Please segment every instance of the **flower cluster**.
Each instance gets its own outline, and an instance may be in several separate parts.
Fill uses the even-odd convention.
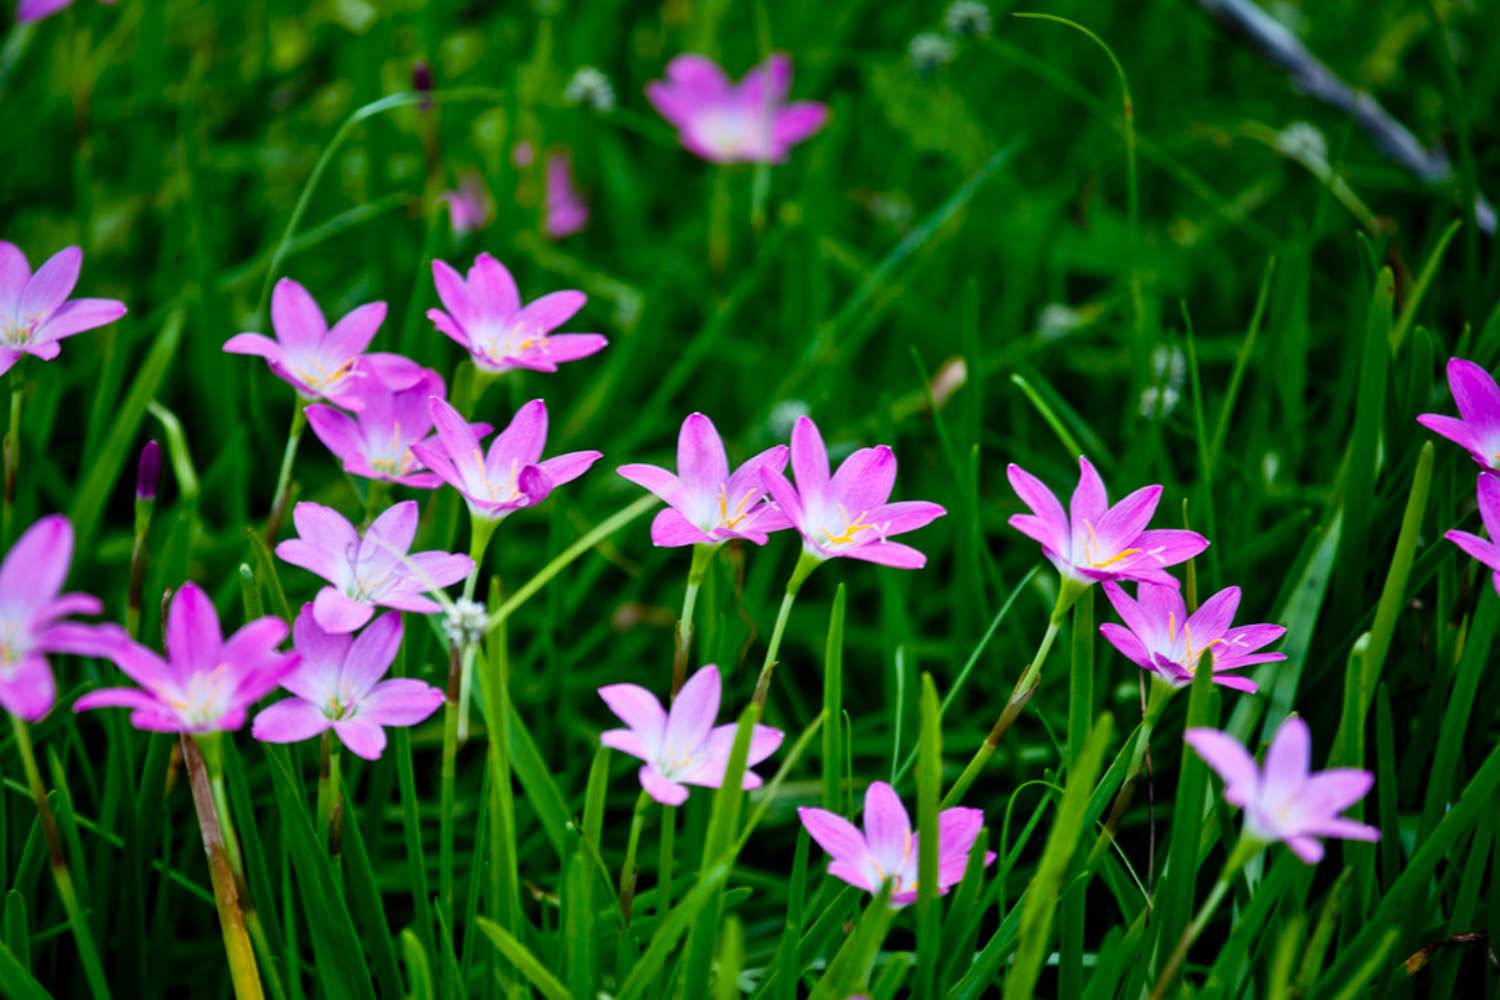
[[[1435,414],[1423,414],[1417,418],[1422,425],[1465,448],[1481,469],[1476,488],[1476,503],[1488,539],[1464,530],[1450,530],[1444,536],[1491,571],[1494,588],[1500,594],[1500,474],[1500,396],[1500,388],[1491,374],[1478,364],[1457,357],[1450,359],[1447,368],[1448,383],[1460,417],[1456,418]]]

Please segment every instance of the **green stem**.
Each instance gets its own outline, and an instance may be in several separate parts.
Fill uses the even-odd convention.
[[[370,479],[368,483],[365,501],[364,523],[368,526],[389,502],[390,494],[390,484],[384,480]]]
[[[682,609],[676,628],[671,694],[674,699],[684,683],[694,634],[694,612],[698,593],[709,566],[718,549],[717,545],[695,544],[687,582]]]
[[[620,872],[619,899],[624,922],[628,927],[635,892],[638,872],[636,860],[639,841],[647,811],[652,801],[648,793],[643,789],[638,798],[634,808],[628,836],[626,855]]]
[[[664,805],[659,840],[658,883],[658,899],[657,914],[660,919],[665,919],[671,907],[673,870],[675,849],[676,807]]]
[[[1150,994],[1150,1000],[1161,1000],[1179,971],[1192,945],[1201,933],[1228,891],[1235,876],[1251,858],[1261,850],[1264,845],[1243,835],[1231,854],[1213,889],[1185,931]]]
[[[491,775],[489,786],[489,842],[491,849],[489,881],[489,908],[492,918],[512,934],[519,934],[522,926],[509,743],[509,665],[506,630],[503,625],[490,636],[491,650],[487,660],[493,669],[484,677],[482,706],[486,716],[487,750]],[[491,602],[498,601],[498,580],[492,585]]]
[[[454,820],[456,761],[458,742],[458,710],[463,656],[458,644],[450,643],[449,669],[444,710],[442,752],[440,772],[440,843],[439,898],[443,927],[452,932],[454,909]]]
[[[300,440],[307,421],[304,406],[300,398],[296,402],[275,490],[270,514],[266,523],[265,536],[268,545],[273,543],[285,516],[291,485],[292,472]]]
[[[337,878],[340,869],[343,811],[340,772],[340,747],[334,740],[332,731],[325,731],[321,740],[321,758],[317,797],[318,830],[333,862],[333,869]]]
[[[4,487],[3,522],[0,526],[0,539],[7,547],[14,538],[14,510],[19,461],[20,428],[23,393],[19,376],[12,376],[9,428],[4,438],[3,448],[4,456]]]
[[[147,555],[147,542],[155,504],[154,499],[135,500],[134,536],[132,548],[124,623],[127,633],[131,639],[138,639],[143,603],[143,593]]]
[[[65,909],[87,980],[93,996],[107,998],[110,994],[101,961],[75,889],[54,816],[41,778],[27,724],[19,716],[11,715],[13,731],[27,781],[47,843],[53,879]]]
[[[471,571],[464,584],[463,597],[464,601],[472,601],[477,587],[477,579],[482,571],[485,553],[500,521],[471,512],[471,540],[469,555],[472,562]],[[469,732],[469,708],[472,692],[473,666],[477,648],[467,642],[462,652],[461,674],[458,705],[459,713],[456,736],[460,744],[467,741]]]
[[[729,187],[730,177],[729,170],[722,166],[714,171],[710,195],[710,212],[708,238],[708,260],[712,273],[716,276],[722,275],[726,270],[730,249],[731,196]]]
[[[759,707],[764,706],[772,674],[777,663],[777,656],[791,609],[802,584],[811,573],[823,560],[804,549],[801,553],[787,586],[772,633],[751,703]]]

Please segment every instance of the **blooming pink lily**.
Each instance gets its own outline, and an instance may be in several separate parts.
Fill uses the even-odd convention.
[[[386,744],[385,726],[414,726],[427,718],[444,702],[443,691],[413,678],[384,679],[402,642],[401,615],[390,611],[374,619],[358,636],[329,633],[317,624],[312,604],[304,604],[293,626],[294,645],[301,658],[297,667],[281,679],[281,686],[293,694],[256,714],[251,735],[265,742],[298,742],[317,736],[330,728],[353,753],[370,761],[379,758]]]
[[[297,653],[280,653],[276,648],[287,636],[287,625],[271,615],[251,621],[225,640],[216,611],[205,593],[190,581],[177,589],[168,610],[165,631],[166,659],[136,643],[124,639],[108,655],[140,688],[104,688],[84,695],[75,702],[74,711],[111,707],[131,708],[131,725],[147,731],[201,733],[242,728],[249,706],[272,691],[298,663]]]
[[[114,322],[127,312],[125,305],[117,300],[89,298],[68,300],[80,276],[83,254],[78,247],[67,247],[52,256],[33,275],[26,257],[18,247],[0,240],[0,374],[6,372],[26,354],[45,360],[51,360],[59,356],[61,339]]]
[[[1500,594],[1500,477],[1490,473],[1480,473],[1477,487],[1477,501],[1482,522],[1489,539],[1475,534],[1454,529],[1445,533],[1445,537],[1493,572],[1492,583]]]
[[[599,689],[599,695],[628,728],[607,730],[600,735],[603,744],[644,761],[638,775],[644,790],[660,803],[677,806],[689,797],[688,785],[716,788],[722,784],[737,730],[736,723],[715,726],[721,699],[721,678],[716,665],[703,666],[689,678],[666,711],[652,693],[634,684],[611,684]],[[761,786],[761,778],[748,769],[770,756],[784,740],[782,731],[756,724],[751,737],[742,787],[749,790]]]
[[[827,105],[815,102],[786,103],[792,76],[790,57],[777,52],[749,72],[738,84],[731,82],[719,66],[704,56],[692,54],[679,55],[668,64],[665,80],[653,82],[646,87],[647,98],[676,129],[683,146],[701,158],[717,163],[755,162],[780,163],[786,159],[791,147],[815,134],[827,120]]]
[[[297,503],[292,515],[299,537],[281,542],[275,552],[282,560],[313,572],[331,583],[317,594],[313,604],[315,620],[326,631],[337,634],[353,632],[370,620],[377,606],[421,613],[439,612],[441,605],[424,595],[457,582],[469,574],[473,564],[467,556],[436,551],[408,553],[418,528],[418,504],[413,500],[395,504],[376,517],[363,536],[338,511],[312,502]]]
[[[1264,844],[1283,840],[1298,857],[1310,864],[1318,862],[1325,851],[1318,837],[1377,841],[1380,833],[1373,827],[1339,815],[1344,809],[1363,798],[1373,783],[1373,774],[1361,769],[1337,768],[1310,774],[1310,739],[1307,724],[1299,717],[1290,715],[1276,732],[1266,753],[1264,768],[1258,768],[1252,756],[1236,738],[1218,730],[1203,727],[1186,730],[1185,739],[1225,782],[1224,800],[1245,810],[1245,835]]]
[[[1102,479],[1086,458],[1079,456],[1080,478],[1066,514],[1054,494],[1039,480],[1013,463],[1007,469],[1012,488],[1033,513],[1011,516],[1009,525],[1042,545],[1043,553],[1065,578],[1086,585],[1101,580],[1132,580],[1177,586],[1176,580],[1164,571],[1164,567],[1181,563],[1203,551],[1209,542],[1196,532],[1178,529],[1146,529],[1160,499],[1161,485],[1139,488],[1111,508]]]
[[[797,419],[791,434],[790,462],[796,482],[795,489],[779,469],[766,464],[761,466],[762,481],[778,506],[802,535],[805,553],[818,560],[844,556],[910,570],[924,566],[927,557],[913,547],[887,540],[892,536],[921,528],[947,512],[940,504],[923,501],[888,502],[896,477],[896,459],[890,448],[883,445],[854,451],[830,477],[827,450],[814,421],[803,415]]]
[[[557,241],[580,231],[587,225],[590,208],[574,185],[570,161],[566,154],[558,152],[548,155],[545,167],[545,197],[544,228],[547,236]]]
[[[479,369],[494,374],[517,368],[543,372],[556,372],[558,365],[597,353],[607,345],[606,337],[593,333],[551,333],[570,319],[586,304],[587,298],[581,291],[560,291],[547,294],[523,307],[515,281],[505,267],[489,253],[479,254],[466,279],[444,261],[433,260],[434,284],[445,309],[430,309],[427,315],[436,328],[466,349]]]
[[[17,9],[16,19],[18,24],[40,20],[72,5],[73,0],[20,0]],[[100,0],[102,4],[113,5],[117,0]]]
[[[1285,635],[1285,628],[1270,623],[1230,627],[1241,596],[1239,587],[1225,588],[1208,599],[1189,616],[1178,587],[1149,583],[1138,584],[1138,600],[1134,600],[1112,580],[1103,584],[1106,595],[1125,624],[1104,623],[1099,630],[1123,656],[1177,688],[1189,685],[1205,655],[1209,656],[1214,682],[1228,688],[1253,693],[1258,687],[1252,680],[1229,673],[1255,664],[1285,660],[1285,653],[1257,651]]]
[[[868,786],[864,802],[863,831],[838,815],[820,808],[800,807],[797,814],[810,835],[832,858],[827,871],[847,884],[877,894],[888,879],[893,881],[891,903],[902,907],[917,900],[920,838],[912,829],[908,813],[893,787],[877,780]],[[963,878],[976,840],[984,824],[981,809],[956,807],[938,813],[938,894],[945,894]],[[986,852],[983,863],[987,866],[995,860],[996,852]]]
[[[722,440],[709,417],[695,412],[685,419],[679,431],[677,451],[678,476],[661,467],[647,464],[626,464],[617,470],[622,477],[650,491],[671,506],[659,512],[650,528],[653,544],[666,547],[696,544],[718,544],[731,539],[744,539],[763,545],[769,532],[792,526],[788,518],[775,506],[765,502],[766,491],[760,471],[765,467],[780,472],[786,466],[788,450],[785,446],[775,446],[755,455],[731,474]]]
[[[56,689],[47,654],[68,654],[96,657],[109,656],[125,633],[116,626],[84,625],[63,620],[70,615],[100,613],[101,603],[95,596],[79,593],[60,594],[70,564],[74,539],[70,522],[63,515],[51,515],[38,520],[22,534],[0,564],[0,707],[25,721],[35,721],[45,716],[55,703]]]
[[[430,414],[436,429],[436,441],[415,443],[411,448],[418,459],[465,497],[472,514],[497,521],[518,509],[542,502],[555,487],[569,482],[585,473],[603,455],[597,451],[579,451],[541,460],[547,432],[548,417],[545,402],[537,398],[520,407],[509,425],[492,440],[487,455],[480,449],[478,433],[450,404],[434,396],[429,399]]]
[[[423,465],[412,452],[412,445],[428,439],[433,426],[427,399],[445,395],[444,381],[436,372],[425,371],[421,379],[412,387],[393,392],[377,379],[367,379],[350,390],[359,404],[352,415],[332,406],[317,403],[306,407],[307,419],[315,434],[342,462],[346,472],[365,478],[383,480],[417,488],[437,488],[443,481]],[[476,435],[488,434],[492,428],[483,423],[472,425]]]
[[[1416,418],[1420,424],[1465,448],[1483,469],[1500,471],[1500,388],[1493,377],[1481,365],[1456,357],[1450,359],[1447,366],[1448,384],[1461,417],[1457,418],[1436,414],[1422,414]]]

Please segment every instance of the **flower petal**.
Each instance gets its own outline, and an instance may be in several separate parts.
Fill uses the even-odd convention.
[[[275,703],[258,713],[252,724],[252,737],[263,742],[283,743],[299,742],[315,737],[330,727],[334,723],[316,705],[299,697],[289,697]]]
[[[63,304],[76,286],[84,255],[79,247],[71,246],[63,249],[47,260],[30,278],[21,294],[18,310],[21,319],[42,319],[49,316]]]

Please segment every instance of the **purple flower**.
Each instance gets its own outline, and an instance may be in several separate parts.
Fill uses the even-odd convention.
[[[436,397],[429,398],[430,413],[437,432],[436,442],[414,444],[412,450],[419,460],[464,496],[473,514],[497,521],[515,510],[542,502],[554,488],[582,476],[602,455],[597,451],[580,451],[540,460],[547,433],[547,412],[544,400],[532,400],[520,408],[509,425],[492,440],[487,455],[481,450],[477,431],[449,404]]]
[[[412,445],[428,439],[433,426],[427,399],[445,395],[443,379],[434,372],[428,371],[410,388],[392,392],[376,379],[368,379],[351,390],[359,404],[353,415],[331,406],[320,404],[306,406],[307,419],[317,437],[342,461],[345,471],[366,478],[383,480],[417,488],[437,488],[443,481],[423,465],[412,452]],[[483,423],[472,425],[476,435],[488,434],[491,428]]]
[[[1245,810],[1245,834],[1253,840],[1266,843],[1282,840],[1306,863],[1317,863],[1325,853],[1319,836],[1372,841],[1380,839],[1376,828],[1338,815],[1363,797],[1374,782],[1372,773],[1360,769],[1335,768],[1312,775],[1309,770],[1310,742],[1308,728],[1300,717],[1290,715],[1276,732],[1266,753],[1264,769],[1258,768],[1252,756],[1233,736],[1211,728],[1188,729],[1184,738],[1225,782],[1224,800]]]
[[[76,246],[67,247],[50,257],[33,275],[26,257],[19,248],[8,242],[0,241],[0,374],[6,372],[26,354],[45,360],[55,359],[60,353],[60,340],[114,322],[127,312],[125,305],[117,300],[87,298],[68,300],[79,278],[83,257],[82,251]]]
[[[817,426],[805,415],[797,420],[791,434],[790,462],[796,482],[795,489],[779,469],[762,464],[762,481],[776,503],[803,537],[805,553],[817,559],[848,557],[905,569],[921,568],[927,560],[922,552],[887,538],[920,528],[946,513],[940,505],[924,501],[888,502],[896,474],[896,458],[885,445],[860,449],[851,454],[830,477],[827,452]]]
[[[887,879],[893,880],[891,902],[901,907],[916,901],[919,863],[919,836],[912,830],[908,813],[891,785],[877,780],[867,788],[864,805],[863,831],[838,815],[820,808],[800,807],[797,812],[810,836],[832,857],[828,873],[853,886],[877,894]],[[957,807],[944,810],[938,815],[938,891],[941,896],[962,880],[975,842],[983,825],[983,815],[980,809]],[[986,867],[996,859],[995,852],[986,852],[984,860]]]
[[[652,543],[663,547],[720,543],[732,539],[744,539],[763,545],[769,532],[791,527],[790,521],[776,507],[764,501],[766,492],[760,471],[765,467],[780,472],[786,466],[788,449],[779,445],[755,455],[731,474],[723,442],[709,417],[695,412],[685,419],[679,432],[677,454],[678,476],[663,468],[646,464],[627,464],[616,470],[626,479],[649,490],[671,506],[659,512],[651,526]]]
[[[326,631],[337,634],[353,632],[370,620],[376,606],[420,613],[438,612],[442,606],[424,595],[462,580],[473,567],[468,556],[432,551],[408,554],[418,528],[418,504],[403,500],[378,515],[362,537],[348,520],[331,508],[307,501],[295,505],[293,518],[299,537],[281,542],[276,549],[277,556],[332,583],[317,594],[313,604],[315,620]]]
[[[390,611],[374,619],[358,636],[328,633],[317,624],[312,604],[304,604],[293,626],[294,645],[301,658],[297,667],[281,679],[281,686],[294,695],[258,712],[251,729],[254,738],[269,742],[296,742],[309,739],[330,728],[352,752],[368,760],[378,759],[386,745],[384,726],[412,726],[424,721],[444,702],[444,692],[419,680],[404,678],[382,680],[394,660],[402,640],[401,616]]]
[[[108,655],[141,688],[104,688],[85,695],[74,703],[75,712],[112,706],[132,709],[131,725],[148,731],[201,733],[242,728],[249,707],[276,687],[283,677],[297,665],[298,654],[280,652],[275,648],[287,637],[287,625],[277,617],[265,616],[249,623],[225,640],[216,611],[205,593],[190,581],[178,588],[168,611],[165,631],[166,659],[134,642],[123,640]]]
[[[456,235],[465,235],[483,228],[488,225],[493,215],[493,204],[479,174],[470,170],[462,176],[457,190],[444,193],[441,197],[448,202],[451,227]]]
[[[590,209],[574,185],[568,155],[561,153],[552,153],[547,158],[545,170],[545,196],[544,229],[549,238],[559,240],[582,230],[587,223]]]
[[[161,456],[159,443],[153,439],[147,441],[139,456],[137,481],[135,497],[139,501],[147,501],[156,499],[161,469]]]
[[[55,653],[99,657],[109,656],[125,633],[116,626],[94,626],[65,621],[66,616],[99,613],[102,606],[97,598],[83,593],[60,593],[70,564],[74,539],[70,522],[63,515],[51,515],[38,520],[22,534],[0,564],[0,707],[25,721],[35,721],[46,715],[55,702],[56,688],[46,655]]]
[[[1178,587],[1142,582],[1138,587],[1138,602],[1112,581],[1106,581],[1102,587],[1124,624],[1104,623],[1099,630],[1123,656],[1178,688],[1190,684],[1205,654],[1211,657],[1214,682],[1228,688],[1254,693],[1258,686],[1251,680],[1228,673],[1255,664],[1284,660],[1286,654],[1256,652],[1285,635],[1282,626],[1264,624],[1230,627],[1241,596],[1239,587],[1229,587],[1213,595],[1189,616]]]
[[[1482,522],[1489,539],[1465,531],[1450,530],[1444,536],[1494,573],[1492,579],[1496,590],[1500,594],[1500,477],[1486,472],[1479,475],[1477,487],[1477,501]]]
[[[1472,362],[1455,357],[1450,359],[1447,366],[1448,383],[1461,418],[1456,418],[1435,414],[1421,414],[1417,419],[1420,424],[1464,447],[1483,469],[1500,471],[1500,388],[1493,377],[1482,367]]]
[[[1033,513],[1011,516],[1009,525],[1042,545],[1043,553],[1065,578],[1087,585],[1098,580],[1131,580],[1177,586],[1177,580],[1163,571],[1165,567],[1186,561],[1204,550],[1209,542],[1196,532],[1177,529],[1147,529],[1163,488],[1157,484],[1136,490],[1111,508],[1102,480],[1086,458],[1079,457],[1080,478],[1066,514],[1054,494],[1039,480],[1013,463],[1007,469],[1012,488]]]
[[[433,260],[434,284],[445,309],[430,309],[427,315],[436,328],[466,349],[479,369],[494,374],[517,368],[553,373],[558,365],[597,353],[608,343],[601,334],[550,333],[569,320],[585,305],[587,298],[581,291],[554,291],[522,307],[517,286],[507,269],[489,253],[479,254],[466,279],[444,261]]]
[[[786,159],[791,147],[816,133],[827,120],[827,106],[816,102],[785,103],[791,81],[791,58],[777,52],[749,72],[739,84],[731,83],[718,65],[704,56],[688,54],[675,57],[667,67],[665,80],[649,83],[645,91],[652,104],[677,130],[682,145],[701,158],[717,163],[753,162],[780,163]]]
[[[20,0],[17,10],[16,19],[18,24],[40,20],[72,5],[73,0]],[[103,4],[113,5],[117,0],[99,0]]]
[[[276,340],[257,333],[240,333],[223,344],[226,352],[264,357],[273,374],[289,383],[304,400],[326,399],[353,409],[360,404],[352,390],[364,376],[383,377],[393,389],[415,377],[414,364],[396,356],[371,356],[373,368],[356,369],[386,314],[386,304],[379,301],[358,306],[329,329],[322,310],[303,286],[287,277],[278,281],[272,294],[271,313]]]
[[[659,803],[678,806],[689,797],[688,785],[716,788],[722,784],[737,730],[736,723],[715,726],[721,699],[721,680],[717,666],[705,665],[686,681],[667,711],[650,691],[633,684],[607,685],[598,692],[613,713],[629,728],[608,730],[601,734],[601,743],[645,762],[638,773],[643,788]],[[757,789],[763,781],[748,769],[769,757],[781,744],[784,733],[771,727],[756,725],[751,737],[742,788]]]

